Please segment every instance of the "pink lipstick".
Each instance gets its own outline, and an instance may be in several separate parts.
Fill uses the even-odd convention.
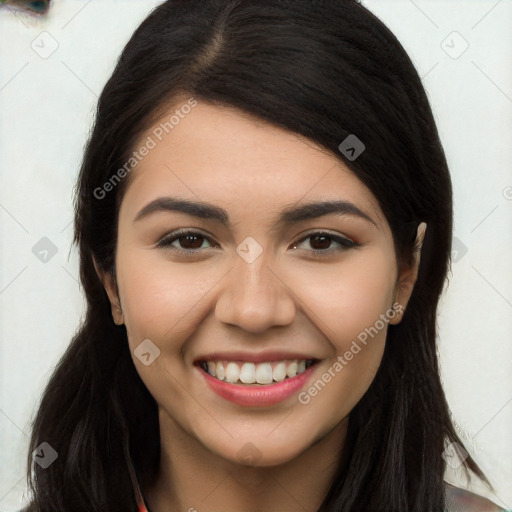
[[[199,365],[195,365],[205,380],[210,389],[223,398],[241,406],[251,407],[258,406],[262,407],[269,406],[282,402],[301,389],[310,378],[316,366],[316,360],[312,365],[299,374],[293,377],[287,378],[281,382],[277,382],[269,384],[246,384],[232,383],[220,380],[212,376]]]

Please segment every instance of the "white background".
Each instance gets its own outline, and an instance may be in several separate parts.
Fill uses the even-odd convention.
[[[54,0],[49,16],[43,20],[0,7],[0,170],[1,174],[0,205],[1,252],[0,257],[0,453],[0,512],[19,510],[25,488],[24,474],[30,422],[50,371],[65,349],[83,314],[83,303],[77,281],[77,256],[72,248],[72,190],[98,96],[118,56],[133,31],[158,0]],[[469,487],[512,510],[512,165],[512,2],[508,0],[367,0],[363,3],[386,23],[408,51],[427,88],[451,170],[454,185],[456,245],[459,249],[442,305],[439,348],[446,394],[459,432],[469,450],[497,488],[495,496],[475,481]],[[31,250],[42,237],[49,238],[58,252],[44,264]],[[456,471],[446,474],[448,481],[468,486]]]

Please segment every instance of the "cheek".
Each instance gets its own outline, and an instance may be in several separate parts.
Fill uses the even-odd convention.
[[[364,253],[339,264],[329,265],[318,265],[312,270],[299,272],[295,267],[293,274],[286,277],[287,284],[294,283],[292,288],[306,308],[305,312],[329,340],[338,351],[344,351],[346,346],[362,332],[376,323],[390,308],[394,299],[394,286],[396,278],[395,260],[385,253],[375,250]]]
[[[329,268],[320,266],[314,274],[302,273],[303,278],[296,279],[296,291],[310,311],[310,317],[321,330],[330,343],[331,355],[322,365],[320,380],[308,391],[305,400],[311,399],[318,394],[322,393],[322,399],[316,405],[326,411],[337,410],[343,416],[353,408],[371,384],[382,359],[390,316],[390,310],[394,297],[394,285],[396,277],[395,260],[386,253],[375,252],[367,252],[358,259],[354,259],[338,266]],[[323,392],[324,386],[331,391]]]
[[[146,338],[158,340],[169,339],[183,331],[192,322],[197,321],[197,316],[201,309],[201,301],[216,282],[208,272],[199,272],[190,266],[173,264],[163,258],[155,258],[146,250],[132,250],[128,253],[121,254],[118,262],[120,291],[125,322],[131,346]]]
[[[302,296],[308,295],[307,302],[317,317],[316,325],[320,327],[331,344],[331,357],[324,361],[318,373],[318,378],[299,395],[299,403],[306,405],[310,404],[315,408],[317,416],[328,418],[332,427],[349,414],[370,386],[380,365],[384,351],[387,332],[394,295],[395,269],[393,259],[374,257],[370,266],[368,262],[341,268],[334,276],[332,272],[319,272],[315,274],[315,287],[305,280],[298,282],[303,288]]]

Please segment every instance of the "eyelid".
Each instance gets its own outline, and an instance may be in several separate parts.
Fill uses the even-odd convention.
[[[297,241],[301,241],[314,235],[324,235],[330,237],[334,239],[340,239],[347,242],[352,243],[356,245],[360,245],[359,244],[358,240],[343,234],[336,232],[332,232],[327,229],[314,229],[300,235],[301,239],[300,237]]]

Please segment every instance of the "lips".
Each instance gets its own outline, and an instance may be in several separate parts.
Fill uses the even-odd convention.
[[[273,351],[254,354],[237,352],[226,353],[216,352],[196,358],[194,365],[210,390],[222,398],[240,406],[251,407],[272,406],[281,403],[303,388],[314,372],[320,360],[305,354]]]
[[[222,381],[212,376],[199,365],[195,365],[199,374],[205,381],[207,388],[223,399],[232,402],[238,406],[249,407],[266,407],[275,406],[285,401],[304,388],[312,377],[318,365],[314,364],[301,373],[293,377],[287,378],[281,382],[274,382],[265,385],[254,384],[231,383]]]

